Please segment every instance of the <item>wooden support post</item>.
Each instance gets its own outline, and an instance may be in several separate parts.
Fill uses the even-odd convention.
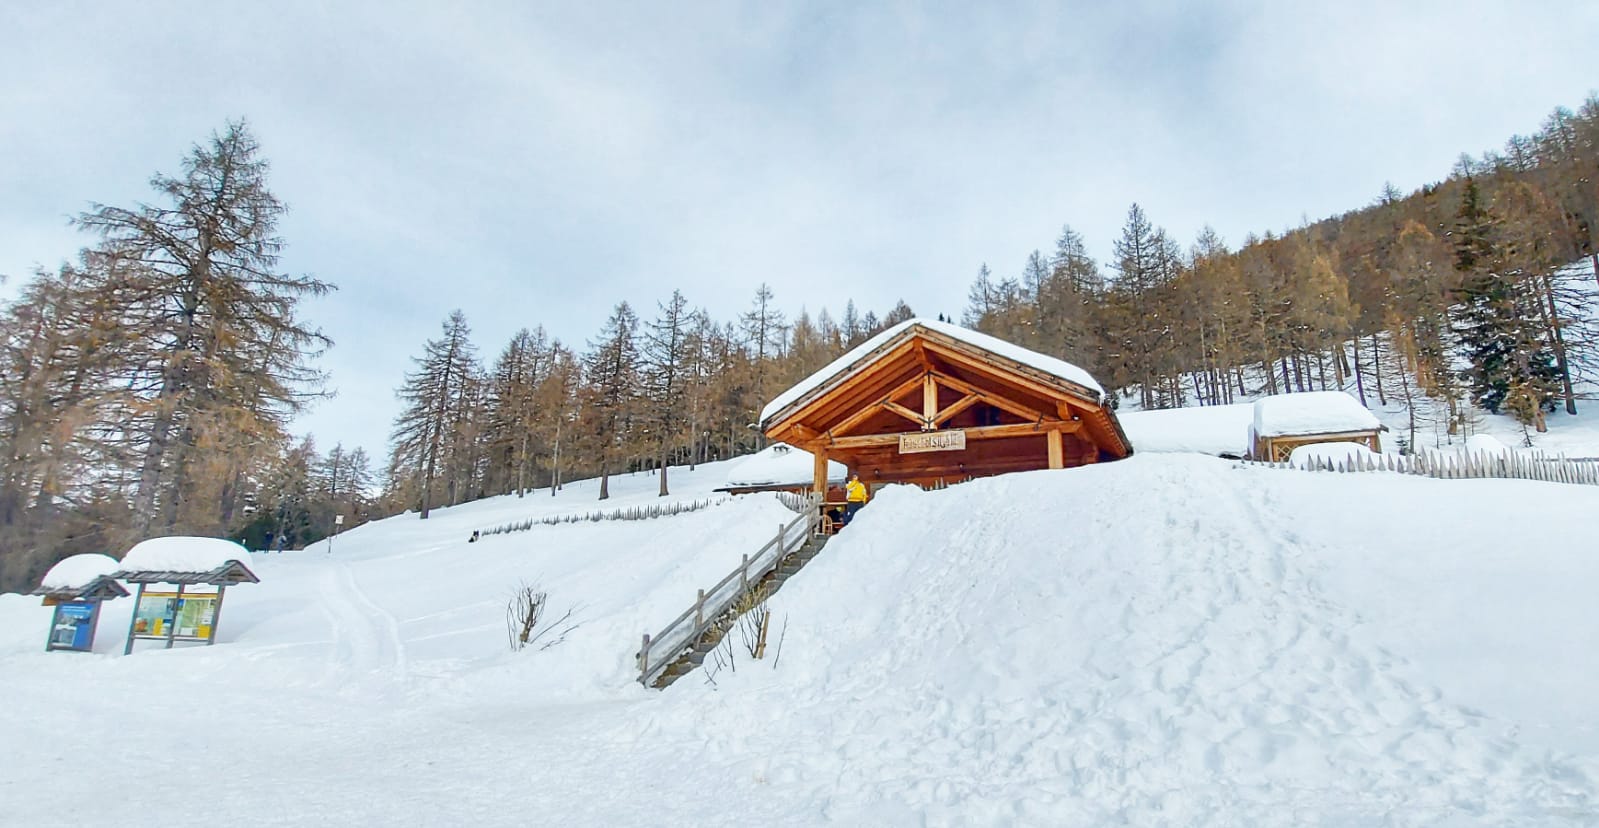
[[[932,430],[938,414],[938,389],[931,371],[924,376],[923,383],[923,405],[922,409],[923,421],[922,430]]]
[[[1051,430],[1047,433],[1048,453],[1048,468],[1053,469],[1059,469],[1064,468],[1063,436],[1059,430]]]
[[[225,584],[219,584],[216,600],[213,605],[212,620],[209,630],[206,642],[208,646],[213,645],[219,625],[221,613],[226,586]]]
[[[828,478],[829,458],[825,446],[817,445],[813,451],[814,460],[813,473],[813,493],[821,500],[825,500]]]
[[[141,582],[138,585],[135,598],[134,611],[130,621],[124,653],[124,655],[129,655],[132,651],[135,639],[135,632],[139,606],[142,602],[142,597],[145,591],[145,584]]]
[[[176,631],[181,613],[181,608],[184,592],[184,584],[179,583],[176,597],[172,599],[172,614],[168,624],[165,648],[170,650],[174,644]]]

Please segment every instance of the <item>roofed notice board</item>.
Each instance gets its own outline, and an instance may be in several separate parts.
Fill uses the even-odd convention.
[[[965,450],[966,446],[966,434],[964,430],[949,430],[918,433],[900,434],[899,439],[899,454]]]

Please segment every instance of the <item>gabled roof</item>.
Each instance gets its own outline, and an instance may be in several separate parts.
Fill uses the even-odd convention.
[[[74,586],[55,586],[43,585],[29,594],[46,597],[48,605],[51,601],[106,601],[128,596],[128,592],[119,582],[109,575],[100,575],[85,584]]]
[[[115,573],[115,578],[132,583],[162,583],[186,585],[201,584],[224,586],[242,583],[259,583],[259,578],[238,560],[230,560],[208,572],[201,572],[174,570],[125,570]]]
[[[1316,391],[1279,394],[1262,398],[1254,403],[1252,429],[1256,437],[1273,437],[1371,431],[1381,430],[1382,426],[1377,417],[1350,394],[1340,391]]]
[[[927,319],[915,318],[889,328],[866,341],[772,400],[761,412],[760,425],[765,430],[774,419],[832,388],[880,356],[919,334],[930,334],[956,343],[966,349],[983,352],[984,357],[1017,372],[1041,376],[1095,405],[1103,402],[1104,390],[1086,371],[1072,364],[957,325]]]

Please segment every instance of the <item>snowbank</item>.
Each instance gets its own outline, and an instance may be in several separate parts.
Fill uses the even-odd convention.
[[[1123,462],[970,481],[936,493],[890,486],[773,598],[768,660],[689,676],[662,693],[632,683],[641,633],[656,631],[794,515],[763,494],[670,518],[543,526],[466,543],[472,529],[499,521],[594,509],[597,483],[580,480],[552,496],[507,497],[366,524],[315,550],[253,557],[263,585],[229,597],[222,630],[238,637],[227,647],[119,654],[133,601],[107,604],[95,657],[47,655],[40,644],[51,610],[19,596],[0,596],[0,796],[15,824],[55,824],[68,801],[76,824],[147,824],[174,814],[171,794],[126,768],[141,757],[197,756],[233,771],[208,782],[203,806],[237,824],[369,823],[518,824],[534,813],[560,824],[979,825],[1579,825],[1599,822],[1599,665],[1582,647],[1599,639],[1599,556],[1572,534],[1599,506],[1599,488],[1501,480],[1443,481],[1391,474],[1319,475],[1175,455],[1141,454]],[[505,603],[522,582],[547,591],[554,619],[573,609],[575,625],[551,648],[507,649]],[[728,464],[672,470],[673,498],[701,499],[728,477]],[[657,502],[658,477],[643,473],[613,476],[609,504]],[[1062,542],[1062,504],[1070,509],[1069,542]]]
[[[1136,452],[1189,452],[1213,455],[1243,456],[1249,452],[1249,431],[1255,409],[1253,403],[1129,412],[1117,415]]]
[[[734,463],[728,473],[726,484],[728,488],[786,485],[809,486],[813,483],[815,458],[812,453],[781,443],[775,443],[762,450]],[[843,482],[847,474],[847,468],[839,462],[830,460],[828,464],[828,482]]]
[[[1377,417],[1350,395],[1340,391],[1315,391],[1283,394],[1263,398],[1254,402],[1253,421],[1254,434],[1261,437],[1314,434],[1378,429],[1382,426]]]
[[[1305,466],[1314,462],[1322,464],[1352,464],[1357,457],[1365,461],[1380,456],[1365,445],[1349,442],[1322,442],[1295,447],[1290,454],[1288,463],[1295,466]]]
[[[75,590],[83,588],[101,577],[110,575],[121,568],[117,560],[109,555],[94,553],[87,553],[70,556],[58,562],[47,571],[40,584],[42,589],[51,590]]]
[[[124,571],[156,571],[198,573],[209,573],[225,565],[230,561],[238,561],[247,565],[250,561],[248,550],[236,542],[218,538],[175,536],[143,540],[129,550],[120,563],[120,569]]]
[[[772,416],[838,376],[849,371],[874,351],[914,327],[920,327],[961,341],[1015,362],[1090,389],[1103,399],[1104,391],[1093,377],[1078,366],[954,324],[919,318],[915,318],[891,327],[872,337],[772,400],[762,411],[759,420],[763,426]]]
[[[1495,457],[1504,455],[1512,451],[1509,446],[1490,434],[1474,434],[1466,438],[1465,448],[1468,453],[1475,454],[1484,454]]]

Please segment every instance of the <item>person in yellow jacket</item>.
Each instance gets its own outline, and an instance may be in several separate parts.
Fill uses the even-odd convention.
[[[858,474],[852,474],[846,486],[846,511],[844,523],[846,526],[852,521],[855,514],[869,500],[869,494],[866,486],[858,478]]]

